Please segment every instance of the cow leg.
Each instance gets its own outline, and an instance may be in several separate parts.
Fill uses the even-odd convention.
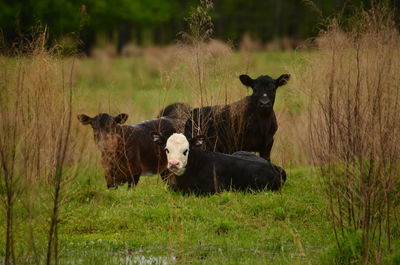
[[[132,175],[128,177],[128,182],[127,180],[128,184],[128,189],[129,191],[132,187],[133,182],[134,184],[134,176]]]
[[[266,146],[264,149],[265,150],[260,151],[260,157],[264,158],[265,159],[270,162],[271,160],[270,161],[270,156],[271,150],[274,142],[273,138]]]
[[[136,170],[132,172],[131,173],[129,178],[128,176],[128,190],[132,188],[132,186],[136,186],[138,184],[141,173],[141,170]]]
[[[140,176],[140,174],[136,174],[138,175],[135,175],[128,180],[128,190],[129,190],[133,187],[131,186],[136,186],[138,183]]]

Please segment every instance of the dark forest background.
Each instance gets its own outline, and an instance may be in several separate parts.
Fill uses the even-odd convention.
[[[80,50],[88,54],[92,47],[99,43],[99,40],[105,40],[116,45],[118,53],[128,41],[140,46],[169,44],[177,39],[177,33],[187,30],[185,20],[192,9],[199,5],[200,0],[0,0],[0,28],[2,32],[3,41],[7,46],[15,44],[23,38],[29,38],[33,28],[40,26],[47,26],[48,34],[48,45],[52,45],[66,36],[75,38],[80,41]],[[230,41],[235,48],[245,34],[262,43],[285,37],[295,40],[302,40],[315,36],[321,28],[322,19],[339,14],[345,17],[350,16],[358,8],[368,8],[375,2],[370,0],[220,0],[215,0],[211,14],[214,25],[213,37],[225,41]],[[386,4],[397,10],[399,3],[395,0],[385,0]]]

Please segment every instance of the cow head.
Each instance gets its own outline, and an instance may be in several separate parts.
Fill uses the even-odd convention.
[[[277,88],[281,86],[286,84],[290,78],[290,74],[284,74],[276,79],[274,79],[269,76],[265,75],[261,76],[256,79],[253,79],[249,76],[244,74],[239,77],[242,84],[248,87],[252,87],[253,93],[251,96],[252,101],[256,104],[259,109],[263,110],[272,109],[275,99],[275,95]]]
[[[190,150],[196,147],[200,147],[204,141],[204,136],[200,135],[188,140],[185,135],[179,133],[175,133],[170,136],[167,140],[160,134],[156,132],[152,132],[151,134],[154,142],[159,145],[164,147],[166,154],[168,163],[167,168],[175,174],[180,175],[184,174],[187,166],[189,154]]]
[[[128,114],[126,114],[122,113],[114,117],[106,113],[101,113],[96,116],[92,118],[84,114],[78,115],[78,120],[84,125],[88,125],[90,124],[92,128],[94,133],[95,141],[97,142],[104,138],[105,136],[113,133],[114,132],[117,125],[125,123],[128,117]]]
[[[119,137],[115,132],[116,127],[120,124],[122,124],[127,120],[128,116],[127,114],[120,114],[114,117],[110,115],[105,113],[101,113],[94,117],[90,117],[84,114],[78,115],[78,120],[84,125],[91,125],[94,134],[94,138],[97,146],[102,153],[102,165],[105,171],[105,177],[107,184],[107,188],[116,188],[118,185],[123,184],[126,178],[124,177],[121,178],[121,174],[125,174],[124,169],[115,166],[116,159],[115,155],[115,151],[118,145],[118,141]]]

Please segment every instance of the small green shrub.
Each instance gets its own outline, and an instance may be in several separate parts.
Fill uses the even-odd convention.
[[[330,248],[325,254],[323,258],[323,264],[347,265],[350,264],[358,264],[361,258],[360,253],[362,253],[362,234],[361,230],[354,231],[350,230],[346,232],[344,237],[339,241],[340,245],[340,250],[337,245]]]

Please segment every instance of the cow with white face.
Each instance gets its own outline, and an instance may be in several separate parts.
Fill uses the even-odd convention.
[[[265,188],[272,190],[277,190],[282,186],[286,179],[286,173],[282,168],[278,167],[263,159],[251,159],[236,155],[231,155],[203,150],[199,147],[204,143],[204,136],[197,136],[191,139],[182,134],[173,134],[167,139],[157,132],[151,132],[154,142],[164,147],[167,158],[167,168],[175,174],[175,190],[185,193],[206,194],[210,194],[230,189],[235,190],[261,190]]]
[[[165,151],[167,158],[167,168],[176,175],[180,176],[184,174],[188,162],[189,152],[190,147],[193,146],[197,147],[202,145],[203,140],[202,137],[197,137],[193,139],[191,144],[188,140],[184,135],[180,133],[175,133],[170,136],[166,142],[165,147]],[[162,136],[157,133],[152,133],[153,139],[157,144],[163,145]]]

